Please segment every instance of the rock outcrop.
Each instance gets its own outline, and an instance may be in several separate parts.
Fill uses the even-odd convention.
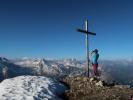
[[[65,82],[70,86],[70,90],[67,90],[65,94],[67,96],[68,100],[130,100],[131,95],[133,94],[133,90],[128,86],[122,85],[116,85],[113,83],[107,83],[96,78],[80,77],[71,77],[73,78],[68,78],[64,79],[64,83]]]

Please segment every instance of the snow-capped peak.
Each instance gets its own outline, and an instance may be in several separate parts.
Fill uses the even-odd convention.
[[[0,62],[5,62],[10,61],[8,59],[4,57],[0,57]]]

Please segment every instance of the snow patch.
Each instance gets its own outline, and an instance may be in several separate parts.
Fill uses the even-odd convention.
[[[1,84],[0,82],[0,100],[62,100],[57,96],[60,95],[64,92],[66,88],[62,84],[57,81],[50,78],[45,77],[41,76],[21,76],[17,77],[9,79],[4,80]]]

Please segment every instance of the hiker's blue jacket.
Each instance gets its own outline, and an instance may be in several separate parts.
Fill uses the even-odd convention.
[[[92,55],[92,62],[93,64],[97,64],[97,61],[99,57],[99,56],[100,55],[95,52],[93,52]]]

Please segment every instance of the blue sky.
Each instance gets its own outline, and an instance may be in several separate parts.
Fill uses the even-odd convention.
[[[116,59],[133,58],[133,44],[132,46],[133,40],[133,1],[131,0],[4,0],[0,2],[0,55],[9,58],[31,57],[57,58],[85,58],[85,35],[80,33],[76,32],[76,28],[84,28],[84,22],[86,18],[89,20],[89,30],[97,33],[97,36],[89,36],[89,46],[91,50],[95,48],[99,49],[100,57],[102,59]]]

